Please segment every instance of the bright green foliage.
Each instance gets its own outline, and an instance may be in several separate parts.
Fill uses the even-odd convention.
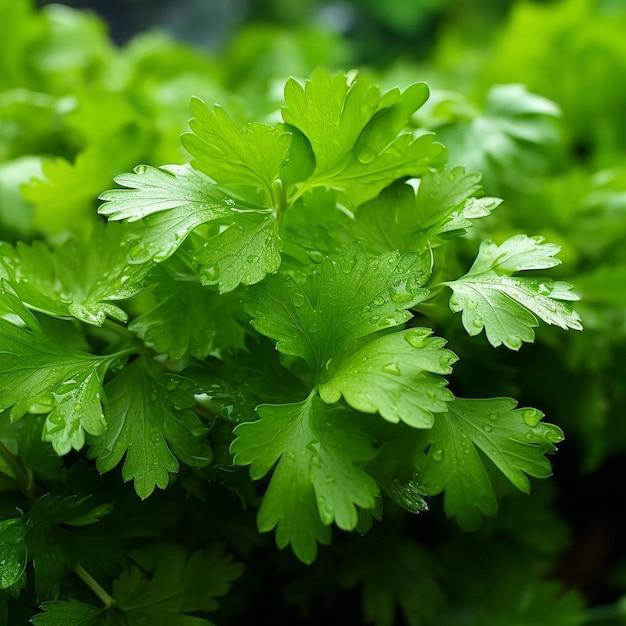
[[[334,76],[317,69],[303,87],[296,79],[290,79],[285,86],[285,105],[282,111],[284,121],[301,131],[309,140],[315,159],[315,171],[299,190],[299,194],[320,185],[344,190],[346,201],[352,206],[356,206],[374,197],[385,187],[400,177],[421,175],[430,166],[441,162],[443,146],[434,142],[434,135],[426,134],[415,136],[409,133],[398,134],[412,113],[427,100],[429,92],[426,84],[416,83],[402,92],[396,88],[382,95],[377,86],[358,74],[346,78],[339,74]]]
[[[276,528],[276,540],[279,548],[290,544],[298,557],[308,563],[314,561],[317,551],[316,541],[327,543],[330,539],[329,525],[334,521],[342,530],[354,530],[358,521],[358,508],[373,509],[378,491],[376,484],[356,463],[370,460],[375,454],[371,439],[364,433],[359,431],[356,418],[340,406],[327,406],[313,393],[309,398],[299,403],[278,405],[262,405],[258,407],[259,420],[236,427],[237,439],[232,446],[235,463],[249,466],[252,479],[262,478],[277,463],[259,513],[258,522],[259,530],[266,531]]]
[[[276,340],[278,348],[282,353],[302,357],[314,371],[318,371],[342,348],[355,340],[383,329],[399,325],[410,319],[411,315],[407,310],[425,298],[429,292],[423,287],[428,277],[428,258],[414,253],[402,255],[397,252],[389,253],[370,261],[366,252],[360,244],[354,243],[344,249],[336,261],[326,260],[319,269],[299,279],[284,273],[270,278],[251,291],[248,309],[254,318],[252,324],[260,332]]]
[[[554,121],[560,114],[559,108],[551,101],[529,92],[522,84],[494,85],[487,94],[483,112],[471,111],[468,115],[469,104],[463,103],[440,104],[435,110],[452,111],[451,120],[434,118],[428,126],[437,130],[438,136],[450,151],[450,164],[466,166],[470,171],[481,171],[488,190],[499,189],[505,185],[518,186],[525,184],[528,177],[542,173],[546,168],[548,162],[542,153],[558,142],[558,132]],[[441,101],[446,102],[446,94],[440,94]]]
[[[451,365],[456,359],[455,354],[441,348],[445,342],[442,338],[428,338],[432,331],[425,328],[413,328],[408,330],[386,335],[367,344],[331,369],[329,380],[320,386],[320,394],[323,400],[330,403],[337,402],[342,395],[353,408],[366,413],[379,412],[383,418],[391,422],[402,421],[415,428],[432,428],[434,421],[434,412],[446,411],[446,403],[454,397],[445,387],[447,381],[440,376],[451,373]]]
[[[478,335],[484,328],[490,344],[497,347],[502,344],[514,350],[519,349],[524,341],[531,342],[534,338],[533,327],[537,326],[537,317],[549,324],[554,324],[566,329],[582,330],[580,318],[565,302],[579,299],[567,282],[540,279],[512,277],[514,273],[525,270],[550,268],[561,262],[553,256],[561,249],[556,244],[543,244],[543,238],[530,238],[525,235],[515,235],[498,246],[492,241],[483,242],[476,259],[468,273],[459,279],[445,283],[455,292],[450,301],[450,307],[454,312],[462,311],[463,324],[469,335]]]
[[[251,285],[263,280],[267,274],[273,273],[280,267],[281,259],[279,252],[280,242],[277,222],[274,215],[260,212],[251,212],[237,216],[226,230],[209,239],[195,254],[195,260],[203,266],[200,272],[200,279],[203,285],[217,285],[221,294],[235,290],[240,284]]]
[[[561,526],[541,514],[519,525],[520,493],[529,493],[531,478],[545,478],[562,431],[502,394],[537,395],[537,406],[565,413],[561,381],[547,374],[538,387],[528,373],[554,366],[557,345],[574,365],[583,354],[610,361],[609,349],[592,351],[578,333],[538,332],[537,348],[526,346],[521,354],[491,350],[488,342],[518,350],[541,320],[565,329],[582,327],[569,303],[577,299],[563,279],[571,262],[586,267],[580,290],[593,296],[584,313],[593,328],[618,328],[623,299],[612,285],[623,278],[621,178],[581,181],[565,171],[560,185],[548,180],[558,107],[518,84],[491,88],[482,113],[460,94],[436,92],[433,100],[414,66],[375,76],[374,71],[327,71],[329,55],[343,46],[338,36],[259,27],[242,33],[219,59],[211,59],[160,34],[145,35],[118,49],[110,45],[97,18],[57,6],[38,13],[24,0],[0,8],[7,35],[0,45],[0,393],[0,623],[105,626],[203,626],[243,569],[228,554],[228,544],[250,567],[215,622],[244,624],[257,606],[269,606],[261,621],[316,622],[341,588],[361,587],[364,621],[387,626],[400,619],[411,625],[577,623],[579,605],[556,596],[540,579],[565,547]],[[462,562],[466,547],[478,544],[492,565],[485,580],[466,569],[459,581],[447,548]],[[584,406],[601,405],[606,387],[619,398],[619,376],[587,382],[587,364],[576,373],[577,391],[595,390]],[[475,528],[501,506],[505,515],[454,541],[443,518],[424,511],[442,506],[464,528]],[[285,604],[289,583],[308,576],[298,611]],[[522,232],[551,236],[564,247],[565,268],[556,268],[559,246]],[[531,599],[519,607],[508,588],[517,584]],[[485,329],[486,343],[460,333],[455,310],[471,336]],[[490,586],[508,600],[505,609],[491,605]],[[573,220],[568,209],[575,194],[586,197]],[[612,256],[610,269],[593,264],[600,251]],[[509,540],[511,558],[490,558]],[[555,220],[544,230],[534,206]],[[190,129],[180,141],[192,94]],[[330,545],[334,525],[342,532],[332,549]],[[535,547],[558,535],[548,550]],[[451,0],[432,0],[442,11]]]
[[[59,454],[65,454],[72,449],[81,449],[85,442],[85,431],[94,435],[101,435],[106,427],[101,401],[102,379],[107,368],[114,357],[99,357],[68,348],[39,332],[20,327],[0,318],[0,403],[4,409],[11,408],[11,419],[19,419],[27,413],[48,413],[43,436],[47,441],[51,441]]]
[[[473,220],[489,215],[500,203],[499,199],[490,197],[478,198],[480,175],[476,173],[466,173],[461,166],[426,172],[421,178],[417,190],[406,183],[387,188],[376,198],[362,205],[357,212],[356,219],[349,227],[351,233],[357,238],[366,242],[369,249],[378,253],[392,249],[404,252],[414,250],[421,251],[434,248],[444,244],[451,238],[465,233],[472,225]]]
[[[182,139],[183,144],[194,157],[192,164],[194,168],[206,174],[219,184],[250,185],[265,190],[269,202],[272,198],[274,182],[279,176],[281,165],[286,157],[290,144],[290,134],[263,124],[249,124],[240,131],[228,115],[219,105],[210,110],[199,98],[193,98],[191,104],[191,111],[194,118],[190,123],[193,133],[183,134]]]
[[[140,165],[131,173],[116,177],[115,182],[129,189],[109,190],[99,197],[106,202],[98,210],[112,220],[127,220],[131,223],[141,221],[128,236],[130,243],[129,258],[132,263],[142,263],[150,260],[163,261],[172,255],[195,228],[202,224],[221,218],[227,218],[236,206],[235,201],[203,176],[184,166],[170,166],[157,169],[153,167]]]
[[[88,241],[70,240],[53,251],[37,240],[31,247],[21,243],[14,248],[6,243],[0,243],[2,262],[0,273],[9,283],[22,302],[33,309],[60,317],[73,316],[87,324],[102,325],[107,315],[119,321],[125,321],[129,318],[124,310],[110,302],[130,298],[142,289],[142,280],[149,268],[128,264],[121,242],[124,231],[115,225],[96,228]]]
[[[169,474],[179,470],[179,459],[192,466],[201,467],[209,463],[213,454],[203,438],[207,430],[191,410],[195,403],[192,395],[185,387],[185,380],[175,376],[156,379],[151,372],[151,364],[140,359],[124,369],[105,387],[108,403],[108,429],[90,450],[90,455],[95,458],[99,472],[110,471],[125,457],[122,473],[125,481],[134,480],[137,494],[146,499],[156,487],[163,489],[169,484]]]
[[[563,434],[557,426],[540,422],[544,414],[535,409],[516,409],[516,402],[509,398],[479,399],[466,399],[457,398],[448,407],[448,413],[438,415],[432,430],[428,435],[431,444],[422,471],[421,478],[429,494],[434,495],[444,491],[444,506],[448,516],[457,518],[460,525],[467,529],[474,529],[480,522],[480,514],[494,516],[497,511],[497,502],[491,481],[477,449],[484,453],[505,476],[521,491],[529,492],[530,484],[526,474],[534,477],[545,478],[551,474],[551,467],[544,454],[555,450],[555,444],[563,440]]]

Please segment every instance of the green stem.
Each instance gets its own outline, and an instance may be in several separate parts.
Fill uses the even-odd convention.
[[[280,231],[282,225],[284,214],[287,208],[287,201],[283,184],[281,179],[275,179],[273,183],[271,195],[273,204],[276,211],[277,223]]]
[[[125,326],[108,318],[103,323],[102,327],[114,332],[120,336],[137,343],[138,339],[136,335],[135,335]]]
[[[73,570],[76,574],[91,590],[101,601],[107,609],[115,604],[114,598],[106,592],[100,584],[78,563]]]

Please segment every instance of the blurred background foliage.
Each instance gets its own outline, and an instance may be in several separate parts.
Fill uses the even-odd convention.
[[[290,561],[269,564],[278,572],[275,591],[252,576],[263,568],[253,565],[223,613],[237,615],[236,599],[265,597],[270,607],[288,580],[282,612],[273,623],[318,616],[325,605],[340,606],[363,592],[363,615],[376,625],[505,626],[626,625],[626,549],[621,479],[626,471],[626,41],[626,3],[621,0],[514,1],[510,0],[347,0],[338,3],[315,0],[109,0],[56,3],[0,0],[0,225],[3,239],[62,241],[70,233],[87,236],[96,220],[97,195],[111,185],[112,177],[142,162],[154,164],[187,162],[178,137],[186,128],[190,95],[221,104],[237,122],[279,119],[280,87],[289,74],[304,78],[316,65],[343,71],[357,66],[388,87],[426,80],[432,89],[431,101],[414,115],[414,125],[436,131],[449,150],[449,160],[483,172],[484,193],[504,197],[504,205],[466,240],[466,263],[472,258],[482,237],[500,240],[520,231],[561,243],[563,264],[551,274],[573,283],[582,300],[578,307],[587,330],[581,334],[539,329],[537,342],[516,353],[491,349],[482,338],[468,338],[457,321],[433,311],[433,320],[461,358],[452,385],[460,395],[514,395],[522,405],[537,406],[565,430],[567,438],[554,460],[555,476],[550,485],[535,485],[532,498],[512,495],[501,485],[502,514],[474,535],[459,533],[435,511],[416,519],[394,515],[366,540],[347,538],[307,570]],[[429,601],[415,603],[416,585],[429,590]]]

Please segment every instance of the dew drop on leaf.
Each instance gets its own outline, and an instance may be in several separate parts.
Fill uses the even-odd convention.
[[[372,301],[375,306],[381,306],[385,303],[385,299],[383,297],[379,296],[378,296]]]
[[[541,420],[542,415],[539,411],[532,409],[527,409],[522,412],[523,419],[527,426],[533,428],[537,426]]]
[[[482,427],[485,432],[490,432],[492,431],[492,427],[490,424],[486,423],[482,425]]]
[[[440,448],[437,449],[432,452],[432,457],[434,461],[439,462],[443,460],[444,456],[444,450]]]
[[[220,270],[218,264],[211,264],[202,268],[200,275],[200,279],[203,285],[209,285],[216,284],[219,280],[220,274]]]
[[[347,275],[352,272],[356,264],[357,260],[356,256],[346,257],[346,258],[342,259],[340,267],[342,272]]]
[[[294,305],[294,306],[299,307],[303,306],[305,302],[305,297],[302,293],[298,291],[294,291],[292,294],[292,301]]]
[[[401,372],[399,367],[397,363],[396,362],[392,362],[390,363],[385,365],[381,368],[383,372],[397,376],[401,376]]]

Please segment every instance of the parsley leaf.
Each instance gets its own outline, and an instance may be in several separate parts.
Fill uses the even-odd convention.
[[[456,517],[460,526],[468,530],[476,528],[480,522],[480,514],[494,516],[497,512],[497,502],[493,487],[477,448],[481,450],[516,487],[525,493],[530,492],[530,482],[526,475],[542,479],[551,475],[550,463],[544,456],[546,452],[555,452],[555,444],[563,440],[563,434],[556,425],[540,423],[544,414],[533,408],[516,409],[516,401],[509,398],[471,399],[457,398],[448,405],[448,412],[437,415],[434,427],[428,436],[431,443],[421,474],[423,484],[430,496],[444,492],[444,507],[448,517]]]
[[[250,474],[253,479],[261,479],[276,464],[271,480],[258,514],[258,528],[263,533],[276,528],[276,542],[281,549],[290,544],[297,557],[306,563],[313,562],[317,552],[316,542],[328,543],[330,539],[329,525],[334,521],[342,530],[353,530],[358,522],[358,508],[373,509],[378,491],[376,484],[357,464],[372,459],[375,454],[371,438],[360,430],[354,416],[340,406],[326,406],[314,391],[305,401],[289,404],[266,404],[256,407],[260,420],[241,424],[235,430],[237,438],[230,447],[237,465],[250,465]]]
[[[455,293],[450,299],[450,307],[454,312],[462,311],[462,322],[469,335],[477,335],[484,329],[490,343],[496,347],[503,344],[512,349],[518,350],[524,342],[532,342],[534,338],[533,328],[538,325],[537,317],[549,324],[554,324],[566,329],[583,330],[579,315],[568,305],[561,302],[577,300],[578,296],[571,291],[571,285],[565,282],[542,279],[512,277],[513,273],[523,270],[550,268],[561,262],[554,256],[561,248],[555,244],[544,244],[541,237],[532,238],[525,235],[514,235],[499,246],[490,240],[481,244],[476,260],[468,272],[458,280],[445,282]]]
[[[469,116],[467,103],[460,111],[457,119],[434,128],[438,137],[449,150],[449,160],[452,165],[462,165],[473,171],[482,172],[486,187],[491,191],[506,183],[520,187],[529,176],[540,174],[546,167],[547,161],[545,154],[549,145],[557,143],[559,136],[555,122],[560,115],[559,107],[553,102],[530,92],[521,84],[494,85],[488,92],[484,112],[473,111]],[[431,105],[437,106],[437,97],[434,97]],[[446,108],[454,110],[453,106]]]
[[[238,323],[236,316],[238,312],[231,297],[221,296],[193,281],[173,280],[162,274],[153,291],[156,303],[145,312],[133,320],[129,326],[129,330],[135,333],[149,346],[161,353],[168,353],[175,361],[189,356],[204,360],[214,350],[243,347],[244,328]]]
[[[439,375],[451,373],[451,363],[458,359],[453,353],[442,348],[446,341],[437,337],[429,337],[432,331],[426,328],[412,328],[375,339],[342,361],[336,368],[331,367],[330,379],[319,387],[319,393],[323,400],[330,403],[337,402],[343,394],[349,405],[360,411],[368,413],[379,412],[382,417],[391,422],[402,422],[417,428],[431,428],[434,422],[434,412],[446,411],[446,403],[453,399],[452,394],[444,387],[448,382]]]
[[[139,222],[127,236],[130,247],[128,254],[131,263],[160,262],[171,256],[195,228],[202,224],[221,218],[232,217],[234,209],[247,207],[237,202],[208,179],[187,166],[170,165],[156,168],[140,164],[133,172],[116,177],[114,181],[128,189],[110,189],[99,196],[104,202],[98,211],[112,220],[126,220],[130,222]]]
[[[120,244],[125,231],[115,224],[107,227],[95,227],[89,240],[70,239],[53,251],[37,240],[30,246],[19,242],[15,248],[6,243],[0,242],[0,253],[2,257],[0,273],[10,284],[14,291],[27,306],[54,316],[63,317],[73,316],[82,321],[94,325],[102,325],[107,315],[123,322],[129,318],[125,311],[110,301],[130,298],[142,290],[142,281],[149,268],[145,266],[129,265],[124,249]]]
[[[206,285],[217,285],[220,293],[231,292],[241,284],[248,285],[257,283],[264,279],[267,274],[275,272],[280,267],[281,259],[278,248],[280,241],[277,221],[274,215],[257,212],[250,212],[236,216],[237,220],[232,222],[227,229],[208,240],[194,255],[196,261],[203,266],[200,273],[200,281]]]
[[[27,529],[22,518],[14,518],[0,521],[0,589],[7,589],[15,584],[22,576],[26,565],[27,557],[27,548],[24,539],[27,532]]]
[[[199,626],[211,624],[206,619],[189,615],[194,613],[215,611],[219,606],[216,598],[226,595],[232,584],[242,573],[242,565],[234,561],[231,555],[224,553],[223,546],[213,544],[188,556],[180,546],[164,546],[153,558],[151,554],[138,559],[138,564],[125,570],[113,585],[113,594],[116,608],[123,612],[130,626],[149,626],[156,624],[167,626],[177,626],[183,622]]]
[[[206,430],[195,413],[189,409],[196,405],[192,393],[185,385],[185,379],[172,375],[158,379],[154,376],[150,362],[143,359],[137,359],[118,374],[105,388],[108,404],[108,429],[94,443],[89,452],[100,472],[110,471],[125,457],[122,474],[125,481],[134,480],[136,493],[143,499],[147,498],[156,487],[163,489],[169,484],[169,473],[177,473],[179,469],[179,459],[190,466],[203,467],[211,461],[212,453],[204,438]]]
[[[345,190],[346,201],[354,207],[376,196],[384,187],[405,176],[417,176],[439,161],[443,153],[443,147],[434,141],[433,134],[397,134],[411,114],[427,100],[429,92],[425,83],[414,84],[401,93],[397,88],[381,95],[379,88],[359,74],[348,76],[339,74],[332,76],[324,70],[316,70],[303,86],[293,78],[287,81],[284,92],[285,104],[282,111],[284,121],[300,130],[309,139],[315,158],[315,170],[309,179],[304,182],[297,195],[318,186],[325,186]]]
[[[249,124],[240,130],[224,110],[216,105],[212,110],[198,98],[193,98],[191,102],[191,111],[194,118],[190,122],[192,133],[184,133],[181,138],[184,146],[194,157],[192,165],[220,184],[229,185],[251,185],[264,189],[267,194],[267,200],[271,201],[273,181],[279,177],[281,165],[285,159],[291,142],[290,134],[260,123]]]
[[[442,245],[452,237],[463,234],[472,224],[472,220],[486,216],[500,204],[500,199],[488,197],[478,198],[480,174],[467,172],[461,166],[426,172],[417,183],[417,190],[411,185],[403,182],[383,190],[379,196],[362,205],[356,213],[356,219],[347,226],[354,237],[366,243],[369,250],[375,253],[396,249],[404,252],[413,250],[422,251]]]
[[[85,442],[85,431],[93,435],[101,435],[106,427],[101,401],[102,379],[107,368],[117,355],[105,356],[96,356],[68,348],[43,335],[0,319],[0,407],[11,408],[11,419],[18,419],[26,413],[49,413],[44,428],[43,439],[50,441],[58,454],[67,454],[72,448],[81,449]]]
[[[251,289],[247,309],[253,317],[252,324],[261,333],[278,341],[277,347],[282,353],[302,357],[316,372],[343,347],[355,340],[383,329],[399,325],[409,320],[412,315],[406,310],[426,298],[428,291],[423,286],[429,276],[429,258],[415,253],[401,255],[397,252],[386,253],[371,261],[360,243],[353,243],[344,249],[335,262],[327,258],[317,272],[301,277],[293,277],[285,273],[272,276]]]
[[[35,626],[118,626],[120,622],[106,620],[104,614],[105,609],[93,606],[74,600],[67,601],[58,601],[44,602],[40,608],[44,611],[33,617],[32,622]]]

